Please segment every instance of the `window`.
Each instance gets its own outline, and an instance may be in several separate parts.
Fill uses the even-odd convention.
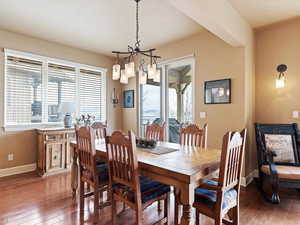
[[[60,108],[61,104],[71,102],[75,104],[77,109],[74,117],[83,114],[90,114],[94,116],[97,121],[106,121],[105,82],[105,75],[106,71],[103,69],[45,57],[33,55],[5,49],[5,127],[25,126],[29,126],[36,124],[47,124],[62,123],[64,115],[60,114]]]

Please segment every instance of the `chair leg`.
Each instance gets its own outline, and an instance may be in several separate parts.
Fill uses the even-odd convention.
[[[112,221],[112,225],[116,225],[117,219],[116,214],[117,216],[117,213],[116,202],[113,198],[112,196],[111,203],[112,203],[111,210]]]
[[[168,225],[169,223],[170,214],[169,216],[170,212],[170,194],[167,194],[167,196],[165,200],[164,201],[164,217],[167,218],[167,222],[163,225]]]
[[[179,223],[179,211],[180,207],[179,200],[179,192],[177,191],[178,190],[174,188],[174,198],[175,202],[174,205],[175,209],[174,216],[174,225],[178,225]]]
[[[278,177],[272,177],[272,193],[271,202],[274,204],[278,204],[280,203],[279,192],[279,184]]]
[[[158,212],[161,212],[162,204],[163,203],[159,200],[158,202],[157,200],[158,206],[157,208]]]
[[[138,208],[136,211],[136,224],[139,225],[143,225],[143,214],[142,209]]]
[[[99,191],[98,187],[95,187],[94,194],[94,224],[97,224],[99,220]]]
[[[222,218],[219,216],[215,218],[215,225],[222,225]]]
[[[200,213],[198,209],[196,209],[196,225],[200,225]]]
[[[233,225],[239,225],[239,205],[237,205],[237,206],[233,208]]]
[[[85,187],[84,182],[80,181],[80,223],[83,224],[84,220],[84,189]]]

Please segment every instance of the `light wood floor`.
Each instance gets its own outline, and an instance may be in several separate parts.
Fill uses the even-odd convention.
[[[78,205],[72,200],[70,186],[70,174],[57,175],[46,178],[41,178],[32,173],[26,174],[3,178],[0,178],[0,224],[11,225],[75,225],[79,224],[79,216]],[[293,190],[284,190],[281,195],[281,205],[273,205],[265,202],[257,192],[253,183],[247,189],[242,191],[241,198],[241,225],[300,225],[300,197],[299,193]],[[134,216],[132,210],[128,209],[119,215],[118,220],[118,225],[129,225],[134,224]],[[146,210],[144,216],[146,225],[153,223],[160,215],[157,213],[156,204]],[[101,211],[99,225],[110,225],[110,209],[109,207]],[[92,224],[93,206],[92,201],[88,201],[90,207],[86,207],[85,216],[85,224]],[[212,225],[213,221],[202,216],[202,225]],[[173,204],[170,209],[173,211]]]

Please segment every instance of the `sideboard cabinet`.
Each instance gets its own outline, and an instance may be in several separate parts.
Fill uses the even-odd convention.
[[[74,128],[49,128],[45,129],[37,129],[38,143],[38,152],[37,169],[40,176],[45,176],[62,172],[68,171],[71,167],[72,160],[70,148],[70,142],[75,140],[75,133]]]

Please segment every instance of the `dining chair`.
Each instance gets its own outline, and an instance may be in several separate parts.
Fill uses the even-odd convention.
[[[170,186],[152,180],[146,177],[139,175],[138,166],[135,137],[134,133],[130,130],[129,134],[129,138],[126,138],[120,131],[116,131],[110,136],[106,136],[106,146],[108,157],[108,162],[110,185],[112,190],[111,194],[112,204],[112,225],[116,225],[116,213],[117,215],[116,201],[120,201],[126,204],[136,212],[136,224],[141,225],[143,224],[143,210],[145,209],[153,203],[164,199],[164,217],[156,224],[163,224],[167,225],[169,221],[169,208]]]
[[[207,148],[207,142],[208,126],[206,123],[201,130],[198,125],[194,124],[189,124],[189,125],[185,127],[180,130],[180,136],[179,143],[182,145],[190,145],[188,146]],[[181,205],[179,200],[180,198],[180,193],[178,189],[174,188],[174,192],[175,210],[174,214],[175,220],[175,225],[179,225],[179,217]]]
[[[199,147],[207,148],[207,133],[208,127],[206,123],[202,129],[197,125],[195,124],[189,124],[189,125],[181,129],[180,134],[180,144],[183,145],[188,145],[192,146]]]
[[[206,181],[197,188],[195,190],[195,200],[193,205],[196,209],[196,225],[200,225],[200,214],[203,214],[215,220],[215,225],[228,224],[239,225],[239,203],[240,187],[242,168],[245,145],[247,129],[244,129],[241,133],[237,132],[228,132],[223,138],[223,143],[221,156],[220,171],[219,178]],[[225,218],[228,213],[229,219]]]
[[[93,129],[95,133],[96,141],[101,143],[103,141],[104,143],[105,138],[104,133],[104,129],[107,129],[107,125],[101,122],[94,122],[91,126]]]
[[[165,121],[161,127],[159,124],[153,123],[149,125],[147,125],[146,130],[146,138],[151,139],[158,141],[164,141],[165,139]]]
[[[84,199],[93,195],[94,197],[94,223],[97,223],[99,218],[99,209],[111,204],[108,200],[104,204],[101,199],[99,199],[99,196],[103,196],[103,192],[108,191],[109,193],[109,184],[108,169],[107,164],[97,164],[96,160],[95,139],[95,134],[92,128],[84,126],[80,128],[76,126],[75,129],[77,144],[77,150],[79,158],[80,182],[80,220],[83,224],[84,206]],[[87,190],[87,193],[85,190],[85,183],[92,187],[93,191]]]

